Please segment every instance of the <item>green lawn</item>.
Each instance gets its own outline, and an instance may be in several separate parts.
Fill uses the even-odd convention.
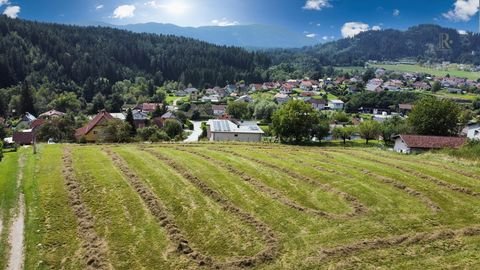
[[[174,101],[178,99],[183,100],[181,101],[188,102],[190,99],[191,98],[187,96],[185,97],[181,97],[173,95],[167,95],[166,100],[169,105],[173,105]]]
[[[85,239],[89,239],[83,232],[85,217],[91,225],[90,232],[96,236],[105,252],[102,262],[114,269],[210,269],[208,262],[197,258],[209,258],[219,265],[240,265],[246,269],[330,269],[334,268],[389,269],[441,269],[450,268],[473,269],[480,264],[480,164],[437,153],[406,156],[379,149],[377,141],[366,147],[363,141],[354,141],[345,147],[338,141],[322,147],[292,146],[273,144],[178,144],[78,146],[74,145],[41,145],[37,155],[33,156],[30,149],[19,149],[19,153],[8,153],[0,164],[0,206],[3,223],[0,250],[5,259],[8,249],[6,231],[20,190],[15,186],[20,156],[25,157],[23,190],[26,198],[25,269],[85,269],[87,265]],[[73,174],[77,189],[71,189],[64,177],[69,167],[73,167]],[[63,150],[69,147],[73,163],[69,166]],[[80,202],[73,203],[71,193],[79,194]],[[88,216],[80,213],[78,203],[88,211]],[[0,267],[5,267],[3,258]]]

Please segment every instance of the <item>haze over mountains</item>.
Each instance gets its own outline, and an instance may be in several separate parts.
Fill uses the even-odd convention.
[[[256,24],[252,25],[213,26],[193,27],[181,27],[173,24],[151,23],[120,25],[115,25],[101,22],[103,23],[93,23],[93,25],[97,25],[132,31],[138,33],[149,33],[182,36],[192,38],[218,45],[236,46],[247,48],[300,48],[306,46],[311,46],[319,43],[318,39],[306,37],[305,34],[294,32],[282,27]]]

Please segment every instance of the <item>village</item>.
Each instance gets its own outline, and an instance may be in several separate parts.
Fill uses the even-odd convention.
[[[475,109],[478,114],[478,99],[469,101],[464,95],[475,95],[480,92],[480,82],[456,77],[433,77],[422,74],[393,72],[379,68],[367,70],[362,74],[352,76],[348,74],[334,78],[293,80],[247,85],[243,82],[201,90],[191,87],[169,93],[170,102],[145,103],[122,106],[122,111],[108,112],[104,109],[84,119],[81,126],[75,116],[72,122],[76,129],[70,131],[72,136],[58,136],[59,128],[52,128],[51,123],[58,119],[67,117],[67,113],[53,109],[35,116],[27,112],[20,119],[8,126],[6,118],[0,120],[9,135],[4,140],[5,147],[16,145],[29,145],[42,141],[50,143],[69,142],[93,143],[104,142],[167,141],[171,140],[193,142],[198,140],[256,142],[271,141],[275,136],[271,127],[273,113],[291,100],[302,101],[320,114],[328,116],[328,131],[320,138],[311,137],[312,141],[355,140],[363,139],[358,131],[351,131],[344,137],[334,130],[350,126],[357,127],[363,122],[369,120],[383,124],[393,119],[406,119],[414,107],[414,103],[397,103],[394,99],[383,102],[388,106],[372,106],[367,103],[357,105],[357,109],[350,106],[353,95],[380,95],[384,93],[425,93],[441,98],[449,98],[464,108],[474,112],[455,136],[417,136],[413,134],[389,134],[392,138],[381,138],[386,135],[379,130],[371,139],[392,142],[394,151],[406,153],[424,149],[458,148],[465,144],[467,140],[480,140],[480,124],[475,116]],[[117,120],[117,125],[107,125],[112,120]],[[124,126],[118,122],[128,123],[132,129]],[[169,132],[164,132],[167,126]]]

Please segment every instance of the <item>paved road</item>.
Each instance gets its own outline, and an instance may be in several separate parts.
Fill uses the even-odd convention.
[[[201,124],[203,122],[199,121],[192,121],[193,125],[194,125],[194,129],[193,131],[184,142],[197,142],[199,141],[199,137],[202,133]]]

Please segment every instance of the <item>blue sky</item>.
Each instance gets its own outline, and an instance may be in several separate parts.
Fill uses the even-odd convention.
[[[478,31],[478,0],[336,0],[48,0],[0,0],[0,11],[8,16],[40,21],[74,23],[106,22],[114,24],[124,24],[150,22],[171,23],[183,26],[254,24],[263,24],[281,26],[319,40],[335,39],[356,34],[361,31],[372,29],[384,29],[388,28],[403,29],[422,23],[433,23],[466,31]]]

